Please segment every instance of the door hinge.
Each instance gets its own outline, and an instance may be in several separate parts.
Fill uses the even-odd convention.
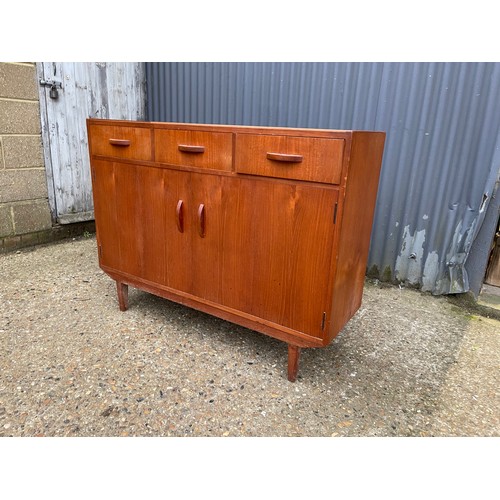
[[[333,223],[336,224],[337,215],[338,203],[339,202],[336,202],[334,208],[334,210]]]
[[[326,312],[323,312],[321,326],[321,327],[322,332],[325,328],[326,318]]]

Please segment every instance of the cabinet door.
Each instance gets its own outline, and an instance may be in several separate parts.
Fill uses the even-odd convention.
[[[139,166],[132,164],[113,162],[116,191],[115,198],[116,217],[119,254],[120,258],[118,270],[134,276],[142,276],[143,258],[142,252],[143,246],[141,240],[141,209],[140,200],[143,199],[142,191],[148,187],[143,185],[140,181]]]
[[[191,257],[191,220],[189,216],[191,210],[189,173],[165,169],[164,173],[165,179],[165,214],[166,236],[163,240],[166,263],[166,276],[165,285],[175,290],[190,293],[192,280]]]
[[[133,219],[134,223],[128,226],[127,231],[122,233],[122,244],[126,249],[127,253],[130,251],[135,253],[136,262],[130,269],[136,272],[138,276],[154,283],[165,284],[167,271],[166,266],[165,242],[168,238],[168,227],[166,223],[166,209],[165,200],[167,187],[163,169],[148,166],[134,165],[135,171],[135,195],[130,191],[128,200],[123,196],[123,204],[134,208],[127,216]]]
[[[120,269],[120,256],[118,240],[118,228],[116,208],[116,182],[113,162],[94,160],[92,163],[92,188],[94,205],[94,209],[99,255],[99,264],[114,269]]]
[[[189,214],[191,245],[191,259],[190,266],[192,279],[190,292],[196,296],[219,304],[221,293],[221,255],[223,251],[221,247],[221,227],[222,213],[221,200],[222,196],[221,189],[221,177],[217,175],[190,173],[189,178],[191,192],[189,210]]]
[[[211,301],[218,302],[220,298],[220,259],[219,250],[221,238],[221,185],[219,175],[207,175],[134,164],[96,160],[93,164],[94,172],[94,198],[96,223],[100,249],[100,263],[106,267]]]
[[[334,230],[334,212],[339,192],[334,188],[279,182],[267,179],[235,178],[225,178],[223,182],[224,206],[222,257],[222,304],[240,310],[275,323],[321,338],[324,332],[324,313],[328,313],[329,276],[330,272]]]
[[[94,197],[96,226],[99,240],[101,265],[157,283],[164,283],[166,274],[164,242],[166,234],[165,217],[165,184],[163,170],[147,166],[128,164],[117,162],[95,160],[93,164],[94,176],[93,193]]]
[[[208,175],[165,169],[165,182],[166,190],[165,197],[167,235],[165,241],[165,249],[167,273],[166,278],[166,285],[175,290],[182,291],[207,300],[218,302],[220,295],[220,264],[219,247],[221,238],[220,221],[220,207],[221,189],[219,175]]]

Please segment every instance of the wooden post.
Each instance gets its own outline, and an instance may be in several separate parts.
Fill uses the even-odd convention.
[[[288,380],[291,382],[295,382],[297,377],[298,369],[299,365],[300,347],[294,345],[288,344]]]
[[[120,310],[122,311],[126,311],[128,307],[128,285],[123,283],[119,281],[116,281],[118,298]]]

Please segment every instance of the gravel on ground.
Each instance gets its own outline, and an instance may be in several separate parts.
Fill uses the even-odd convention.
[[[303,349],[297,383],[290,383],[286,376],[287,344],[130,287],[128,312],[119,312],[115,284],[98,266],[95,237],[91,236],[0,255],[0,436],[419,436],[500,436],[500,396],[498,387],[500,359],[500,321],[472,314],[447,300],[401,286],[389,286],[366,280],[362,307],[327,348]]]

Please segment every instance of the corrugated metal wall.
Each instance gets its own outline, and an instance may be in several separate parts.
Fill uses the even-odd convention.
[[[472,244],[480,228],[490,201],[500,166],[500,63],[146,63],[148,120],[167,121],[345,129],[384,130],[387,136],[368,265],[370,275],[386,280],[405,281],[437,294],[462,292],[470,289],[465,264]],[[475,267],[474,273],[484,273],[485,263]]]

